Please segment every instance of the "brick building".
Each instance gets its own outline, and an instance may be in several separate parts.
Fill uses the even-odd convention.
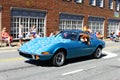
[[[109,36],[109,35],[111,31],[115,31],[116,29],[120,28],[119,24],[120,20],[120,0],[0,0],[0,32],[3,27],[7,27],[7,28],[9,32],[14,38],[14,39],[18,39],[18,32],[19,26],[21,23],[24,27],[24,37],[28,32],[32,25],[35,24],[39,33],[40,36],[43,37],[47,36],[51,33],[50,32],[57,30],[76,29],[80,29],[85,25],[87,24],[91,28],[93,32],[100,31],[105,37]]]

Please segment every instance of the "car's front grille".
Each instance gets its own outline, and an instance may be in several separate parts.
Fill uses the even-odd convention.
[[[20,55],[27,58],[32,58],[32,55],[23,53],[21,52],[19,52]]]

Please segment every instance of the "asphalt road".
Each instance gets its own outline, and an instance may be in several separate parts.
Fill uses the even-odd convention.
[[[10,50],[0,51],[0,80],[120,80],[120,42],[116,42],[107,41],[106,43],[106,47],[107,48],[103,49],[103,54],[104,54],[102,58],[98,59],[93,59],[89,57],[84,57],[67,60],[67,61],[64,66],[59,67],[55,67],[50,64],[48,63],[50,62],[32,62],[18,55],[18,54],[17,50]]]

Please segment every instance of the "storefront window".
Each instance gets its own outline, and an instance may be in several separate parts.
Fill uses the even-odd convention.
[[[19,28],[19,24],[20,26],[22,23],[23,27],[23,35],[24,33],[23,37],[26,38],[26,36],[31,28],[33,24],[34,25],[35,25],[38,31],[38,35],[41,37],[45,37],[46,36],[45,32],[46,34],[45,30],[46,32],[45,21],[46,12],[44,12],[37,10],[26,9],[12,8],[11,15],[11,35],[12,35],[14,39],[18,39]]]
[[[78,15],[74,15],[70,14],[72,15],[68,14],[69,15],[65,14],[60,14],[60,20],[59,29],[61,30],[65,30],[78,29],[82,29],[83,23],[83,16]]]
[[[108,38],[111,32],[116,32],[117,29],[120,29],[120,20],[109,19],[108,22],[108,26],[107,30],[108,28],[107,32],[107,36]]]
[[[88,25],[94,34],[96,32],[102,32],[100,33],[104,34],[104,18],[94,17],[89,17]]]
[[[25,39],[26,37],[26,36],[33,24],[35,25],[38,31],[38,33],[40,37],[44,37],[45,35],[45,27],[44,23],[45,19],[40,18],[36,17],[25,17],[21,16],[23,17],[18,16],[14,16],[12,17],[11,28],[11,35],[12,35],[14,39],[18,39],[19,27],[20,24],[22,24],[23,26],[24,33],[23,31],[24,35],[23,35]]]

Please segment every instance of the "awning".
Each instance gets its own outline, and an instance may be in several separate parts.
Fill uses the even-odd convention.
[[[119,23],[120,21],[119,19],[108,19],[108,22],[114,22]]]
[[[97,21],[102,22],[106,19],[105,18],[97,16],[98,17],[94,16],[96,17],[92,16],[89,16],[88,19],[88,21]]]
[[[33,17],[40,17],[45,18],[46,14],[46,11],[44,11],[36,9],[22,8],[11,7],[11,15],[14,16],[20,16]]]
[[[84,16],[82,15],[75,14],[69,13],[60,13],[60,19],[64,19],[75,20],[83,20]]]

